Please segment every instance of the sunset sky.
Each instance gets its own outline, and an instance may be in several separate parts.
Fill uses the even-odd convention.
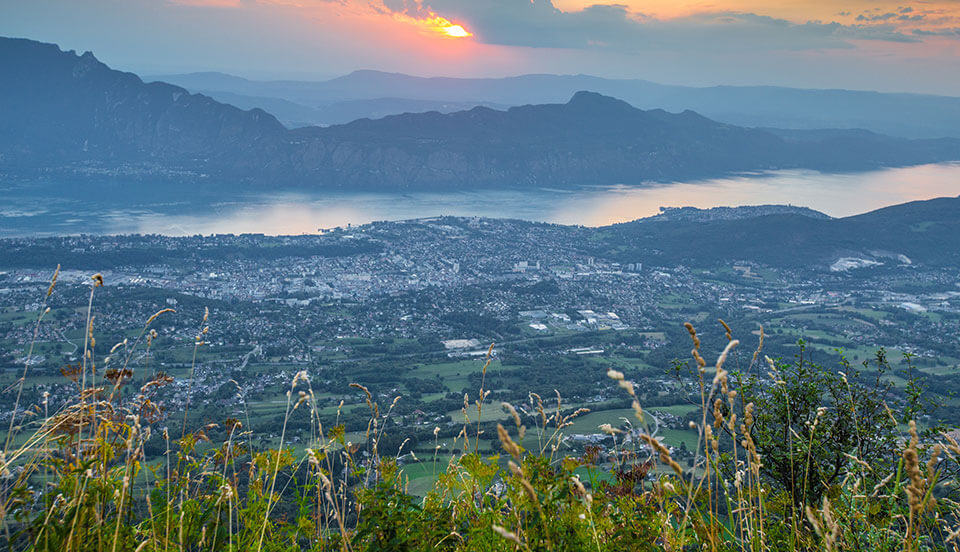
[[[146,74],[217,70],[254,78],[325,78],[367,68],[431,76],[498,76],[528,73],[583,73],[690,85],[751,84],[868,89],[960,95],[960,0],[931,0],[892,2],[861,0],[793,0],[776,4],[754,0],[623,0],[609,3],[583,0],[196,0],[0,0],[0,34],[58,43],[66,49],[91,50],[109,65]]]

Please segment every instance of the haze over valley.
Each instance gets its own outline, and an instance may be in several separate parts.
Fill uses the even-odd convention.
[[[435,111],[446,113],[482,106],[503,110],[511,106],[565,102],[577,92],[586,90],[621,99],[640,109],[663,109],[670,112],[695,111],[716,121],[740,126],[803,129],[843,128],[864,129],[883,134],[912,138],[956,137],[960,114],[960,99],[948,96],[835,89],[810,89],[764,86],[734,86],[690,87],[666,85],[642,80],[609,79],[584,75],[522,75],[514,77],[477,79],[433,77],[427,78],[395,73],[364,70],[326,81],[272,81],[252,80],[216,72],[147,76],[144,80],[171,83],[245,109],[262,108],[289,126],[344,124],[360,118],[374,119],[398,113]]]

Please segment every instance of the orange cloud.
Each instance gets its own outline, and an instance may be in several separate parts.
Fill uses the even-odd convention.
[[[617,4],[626,6],[631,12],[658,19],[672,19],[686,17],[697,14],[727,12],[751,13],[784,19],[796,23],[804,23],[809,21],[832,22],[865,26],[884,25],[906,32],[960,27],[960,2],[945,0],[891,0],[804,0],[789,2],[773,2],[763,0],[552,0],[555,7],[565,11],[578,11],[594,5]]]
[[[317,17],[328,17],[336,13],[372,17],[383,16],[385,11],[372,8],[370,4],[356,1],[324,0],[168,0],[176,4],[194,7],[208,7],[239,8],[245,5],[298,9]],[[429,10],[421,18],[399,12],[392,14],[393,19],[416,27],[426,32],[450,38],[466,38],[474,36],[463,24],[451,21]]]

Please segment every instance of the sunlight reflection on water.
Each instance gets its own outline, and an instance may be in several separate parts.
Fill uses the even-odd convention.
[[[809,207],[836,217],[852,215],[903,202],[960,194],[960,164],[938,164],[851,174],[824,174],[808,171],[782,171],[769,174],[640,187],[583,188],[575,190],[499,190],[472,192],[382,194],[358,193],[276,194],[212,206],[202,214],[175,214],[147,211],[134,213],[119,211],[107,215],[111,233],[159,233],[171,235],[225,233],[262,233],[270,235],[314,233],[320,228],[365,224],[377,220],[396,220],[445,215],[511,218],[566,224],[600,226],[655,215],[661,206],[690,206],[702,208],[739,205],[788,204]]]
[[[687,183],[677,183],[660,187],[643,189],[619,187],[586,199],[580,204],[554,212],[552,222],[600,226],[658,214],[660,206],[689,206],[701,208],[744,205],[787,204],[812,208],[835,217],[849,216],[905,202],[960,194],[960,164],[922,166],[852,174],[824,174],[808,171],[785,171],[765,176],[729,178]]]

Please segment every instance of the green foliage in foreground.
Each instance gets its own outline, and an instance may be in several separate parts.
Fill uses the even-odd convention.
[[[632,383],[611,369],[611,384],[631,400],[638,424],[599,428],[616,442],[612,448],[589,447],[579,458],[557,454],[565,430],[579,414],[530,394],[531,412],[518,413],[510,404],[495,405],[486,400],[485,366],[477,400],[464,399],[464,425],[453,446],[456,451],[424,498],[410,496],[398,458],[385,457],[377,450],[395,402],[383,408],[363,386],[370,419],[364,444],[350,443],[343,424],[323,425],[308,377],[303,371],[290,382],[285,420],[298,408],[310,411],[312,440],[302,454],[285,445],[286,421],[276,450],[257,450],[254,437],[236,419],[172,436],[155,400],[157,390],[173,382],[160,373],[133,395],[118,393],[130,377],[129,354],[104,357],[99,369],[91,331],[83,364],[65,375],[76,381],[76,398],[59,412],[41,412],[20,428],[12,424],[0,463],[0,513],[5,547],[12,550],[73,551],[158,551],[441,550],[457,551],[650,550],[955,550],[960,532],[960,505],[956,500],[960,446],[949,435],[930,428],[920,432],[913,419],[923,415],[922,393],[912,381],[906,390],[895,390],[880,376],[888,368],[882,350],[864,375],[845,362],[837,372],[810,363],[801,355],[788,363],[762,357],[762,344],[742,371],[728,367],[728,354],[740,344],[733,337],[714,365],[706,365],[695,329],[687,325],[693,344],[692,380],[701,411],[691,427],[699,436],[692,461],[681,463],[648,429]],[[476,422],[484,409],[501,407],[513,417],[511,428],[496,427],[502,456],[484,457],[477,452],[483,429]],[[541,435],[539,450],[524,450],[520,444],[528,431]],[[152,459],[144,451],[161,440],[165,453]],[[147,349],[150,345],[149,321],[142,334]],[[220,444],[209,442],[213,433],[226,435]],[[199,330],[195,347],[202,348],[205,330]]]

